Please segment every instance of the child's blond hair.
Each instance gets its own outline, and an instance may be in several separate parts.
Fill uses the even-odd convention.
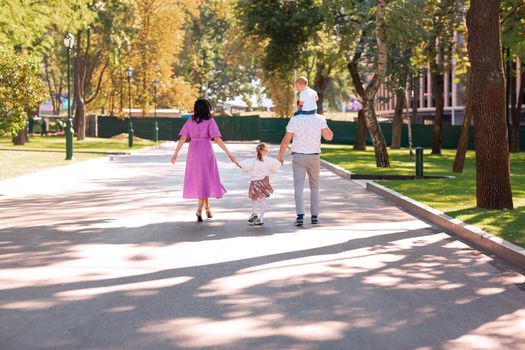
[[[261,143],[257,145],[256,150],[257,154],[257,158],[259,161],[263,161],[263,151],[268,148],[266,143]]]
[[[297,78],[296,83],[296,84],[300,83],[305,85],[306,86],[310,85],[309,84],[308,80],[305,76],[301,76]]]

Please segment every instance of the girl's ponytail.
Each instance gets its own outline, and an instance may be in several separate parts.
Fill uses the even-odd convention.
[[[257,154],[257,158],[259,161],[263,161],[263,152],[266,148],[267,150],[267,145],[265,143],[261,143],[257,145],[256,150]]]

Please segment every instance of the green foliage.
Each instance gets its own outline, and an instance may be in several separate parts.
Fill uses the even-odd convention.
[[[292,71],[299,63],[304,56],[304,51],[309,40],[318,29],[323,19],[321,7],[319,1],[311,0],[299,0],[295,1],[279,0],[239,0],[239,6],[240,12],[245,25],[246,32],[257,37],[261,40],[267,41],[263,63],[264,70],[268,72],[275,71]]]
[[[86,25],[91,21],[92,17],[91,12],[88,8],[89,0],[41,0],[37,1],[17,0],[0,0],[0,12],[2,15],[0,18],[0,45],[13,48],[37,50],[42,47],[51,47],[51,43],[47,41],[49,33],[51,29],[59,32],[70,31],[74,31],[78,28]]]
[[[83,58],[84,63],[91,67],[85,71],[85,77],[81,78],[84,83],[83,97],[88,105],[93,104],[93,108],[103,106],[106,101],[98,96],[115,96],[125,82],[124,70],[130,65],[130,51],[132,44],[137,38],[138,31],[137,18],[137,6],[135,1],[127,0],[108,0],[97,3],[100,5],[93,7],[94,15],[93,20],[88,27],[78,31],[82,42],[76,42],[76,46],[80,45],[80,54]],[[55,48],[57,58],[66,56]],[[102,82],[99,90],[98,80]],[[65,67],[63,63],[58,69]],[[79,51],[75,51],[77,56]]]
[[[250,98],[254,91],[252,82],[256,77],[255,57],[256,53],[249,47],[250,43],[244,40],[241,25],[236,17],[234,1],[210,0],[201,4],[196,15],[190,16],[186,28],[183,48],[174,67],[175,74],[183,76],[186,81],[197,87],[202,92],[206,89],[208,97],[213,104],[238,96],[243,96],[246,101],[252,103]]]
[[[406,82],[408,77],[417,75],[418,67],[411,65],[411,59],[420,43],[418,39],[420,28],[413,23],[417,20],[419,11],[420,1],[393,0],[387,4],[387,13],[386,26],[389,52],[388,56],[387,79],[386,83],[388,88],[392,91],[399,89],[405,89]],[[397,20],[402,17],[405,20]]]
[[[525,2],[522,0],[502,0],[501,22],[502,28],[502,43],[504,47],[510,48],[511,54],[520,57],[524,62],[525,58]]]
[[[24,54],[16,53],[0,47],[0,135],[8,133],[15,134],[24,128],[28,115],[26,111],[37,108],[42,101],[43,93],[43,85],[40,79],[40,68],[36,60]]]
[[[417,43],[415,53],[412,58],[412,64],[421,69],[427,68],[430,63],[432,69],[437,73],[443,73],[450,70],[452,63],[452,58],[456,55],[466,55],[466,51],[461,50],[461,46],[454,45],[454,37],[455,33],[466,34],[466,29],[464,20],[466,7],[464,0],[415,0],[414,5],[420,10],[413,12],[414,18],[413,25],[417,28],[417,32],[412,32],[413,38]]]

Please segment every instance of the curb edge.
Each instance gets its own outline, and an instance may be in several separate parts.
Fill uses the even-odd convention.
[[[522,269],[525,269],[525,249],[496,236],[486,232],[475,226],[467,224],[457,219],[451,217],[438,210],[410,198],[402,194],[371,181],[366,183],[366,189],[388,200],[414,214],[440,227],[446,231],[490,252],[517,266]],[[351,172],[340,167],[325,160],[320,161],[324,167],[336,174],[346,179],[351,179]]]

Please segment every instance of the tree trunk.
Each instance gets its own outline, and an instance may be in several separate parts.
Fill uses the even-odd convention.
[[[26,125],[18,134],[12,138],[13,145],[23,145],[27,142],[29,142],[29,134],[27,124],[26,122]],[[33,118],[38,115],[38,109],[34,110],[30,110],[26,108],[25,110],[29,118]]]
[[[396,99],[394,116],[392,126],[392,132],[391,149],[400,149],[401,145],[401,141],[403,121],[403,113],[405,97],[405,92],[404,88],[399,88],[396,92]]]
[[[476,172],[476,188],[477,206],[482,208],[497,209],[513,209],[513,205],[510,174],[509,149],[507,127],[505,117],[505,80],[503,70],[499,16],[500,12],[500,0],[472,0],[467,15],[468,43],[467,47],[471,64],[472,86],[472,109],[475,120]]]
[[[73,119],[73,128],[75,131],[78,130],[78,121],[77,114],[78,100],[80,92],[80,83],[81,79],[79,77],[80,73],[81,49],[81,31],[79,30],[76,35],[75,53],[71,52],[71,59],[73,63],[73,74],[71,78],[73,83],[73,92],[72,101],[73,109],[72,107]]]
[[[77,140],[84,140],[85,138],[86,125],[85,110],[86,110],[85,103],[83,98],[79,97],[76,101],[75,119],[77,120],[77,127],[76,132]]]
[[[74,124],[74,128],[78,140],[85,140],[85,111],[86,107],[85,102],[85,88],[84,84],[86,72],[86,58],[81,49],[82,31],[77,32],[76,54],[74,60],[74,90],[75,94],[74,97],[75,103]],[[89,46],[89,35],[87,45]],[[89,48],[85,49],[89,51]]]
[[[432,150],[432,154],[441,154],[442,134],[443,115],[444,109],[444,74],[440,73],[436,73],[434,70],[431,75],[432,82],[433,92],[435,103],[435,113],[433,127]]]
[[[376,70],[365,89],[358,72],[358,62],[362,54],[362,45],[363,39],[362,37],[355,54],[348,66],[349,71],[357,93],[362,97],[363,103],[362,114],[366,122],[366,125],[371,136],[375,151],[377,167],[389,167],[390,165],[386,141],[383,134],[376,116],[373,104],[377,92],[380,86],[384,81],[387,66],[388,56],[388,49],[386,39],[385,14],[385,0],[378,0],[376,8],[375,25],[377,49],[376,66]]]
[[[376,162],[376,167],[388,167],[390,166],[388,153],[387,152],[386,141],[383,133],[374,111],[373,105],[373,101],[364,101],[362,111],[366,124],[368,130],[371,136],[372,142],[374,147]]]
[[[512,90],[511,86],[512,82],[511,76],[512,68],[512,61],[510,52],[510,48],[504,48],[502,50],[505,63],[504,67],[505,81],[506,81],[505,88],[506,103],[505,106],[507,128],[510,132],[511,124],[510,125],[511,118],[511,108]]]
[[[520,123],[522,108],[524,101],[525,79],[525,64],[521,64],[521,78],[519,90],[518,94],[514,93],[515,103],[512,103],[512,118],[511,141],[510,152],[515,153],[520,152]]]
[[[472,111],[472,87],[471,74],[469,71],[467,74],[467,94],[466,92],[467,99],[465,107],[463,124],[455,158],[453,166],[453,172],[458,173],[462,173],[464,168],[464,163],[466,155],[468,149],[470,129],[471,124],[473,116]]]
[[[124,87],[122,83],[120,83],[120,105],[119,112],[123,112],[124,108]]]
[[[29,141],[29,139],[27,127],[24,127],[18,134],[12,138],[13,145],[24,145],[25,143]]]
[[[355,135],[353,150],[360,151],[366,151],[366,131],[367,133],[366,122],[365,117],[361,108],[358,112],[358,116],[356,124]]]
[[[326,88],[328,82],[328,78],[325,74],[325,64],[321,61],[322,57],[318,57],[318,60],[316,66],[316,75],[314,81],[314,90],[316,90],[318,94],[319,100],[317,101],[318,113],[323,115],[324,110],[323,106],[324,100],[324,92]]]
[[[416,76],[412,78],[412,88],[411,86],[413,96],[412,101],[412,110],[411,123],[413,124],[417,122],[418,116],[419,94],[420,86],[419,75],[416,75]]]

